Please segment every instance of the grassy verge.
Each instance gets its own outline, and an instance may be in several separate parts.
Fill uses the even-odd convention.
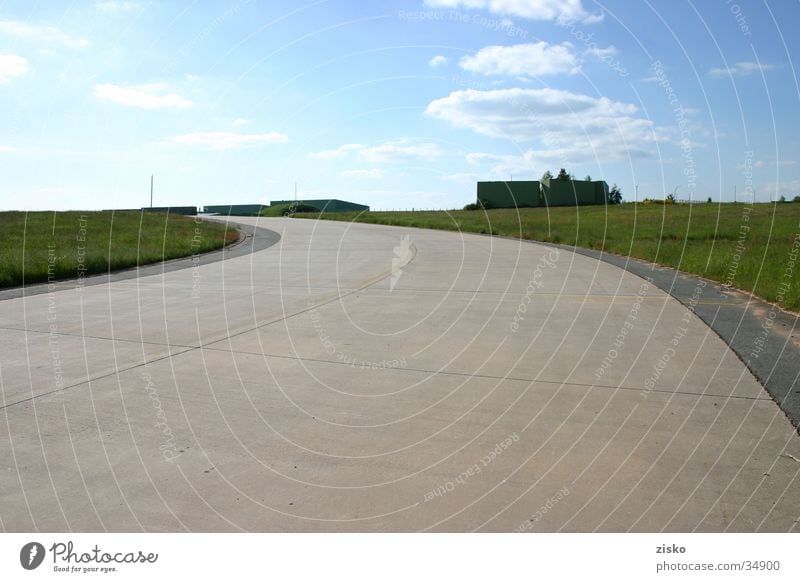
[[[0,212],[0,288],[89,275],[186,256],[219,248],[238,239],[238,232],[222,224],[182,216],[136,212],[84,211],[63,212]]]
[[[673,205],[627,204],[605,207],[594,206],[553,208],[499,209],[486,211],[386,212],[323,214],[318,218],[493,234],[586,247],[643,259],[676,268],[749,291],[789,309],[800,310],[800,203],[777,204],[723,204]],[[297,217],[317,218],[316,214]]]

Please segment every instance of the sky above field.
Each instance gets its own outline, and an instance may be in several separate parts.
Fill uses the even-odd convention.
[[[619,184],[626,200],[675,193],[678,199],[720,200],[759,201],[800,195],[800,92],[796,68],[800,3],[748,1],[513,0],[325,1],[181,1],[113,0],[33,3],[26,0],[0,2],[0,209],[135,208],[149,204],[151,174],[155,175],[154,205],[253,203],[294,197],[295,181],[300,198],[338,198],[372,205],[373,209],[456,208],[474,200],[476,180],[538,179],[547,169]]]

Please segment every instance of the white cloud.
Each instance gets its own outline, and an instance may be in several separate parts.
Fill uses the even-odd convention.
[[[243,134],[232,132],[195,132],[187,134],[176,136],[172,138],[173,142],[186,145],[198,146],[216,150],[228,150],[251,146],[256,146],[273,143],[288,143],[288,135],[277,132],[273,132],[254,134]]]
[[[327,160],[340,159],[347,157],[352,154],[362,161],[373,163],[380,163],[404,161],[415,159],[428,159],[441,156],[441,149],[435,144],[409,138],[394,139],[375,146],[367,146],[355,143],[342,145],[338,148],[308,154],[311,158]]]
[[[358,157],[363,160],[375,163],[405,161],[416,159],[428,159],[436,157],[442,154],[439,148],[436,144],[408,138],[391,140],[379,145],[362,149],[358,153]]]
[[[425,0],[428,6],[455,9],[459,8],[472,9],[486,9],[492,13],[507,16],[513,16],[533,20],[556,20],[560,22],[569,22],[580,21],[587,24],[603,21],[603,13],[591,14],[584,9],[581,0]]]
[[[443,66],[448,64],[449,60],[445,57],[441,55],[437,55],[430,59],[428,63],[429,66],[435,68]]]
[[[531,159],[527,159],[524,154],[518,156],[510,155],[499,155],[487,153],[471,153],[466,156],[466,160],[470,165],[487,167],[489,169],[483,171],[481,175],[502,179],[506,179],[513,174],[529,174],[537,168]]]
[[[786,166],[792,166],[797,164],[797,161],[793,160],[756,160],[753,164],[754,168],[781,167]]]
[[[16,149],[10,146],[0,145],[0,153],[11,153],[15,151],[16,151]]]
[[[252,123],[252,121],[248,119],[242,118],[237,118],[233,120],[233,125],[237,127],[240,127],[248,125]]]
[[[659,70],[659,75],[652,73],[647,76],[640,79],[641,82],[654,83],[660,83],[664,81],[664,76],[659,76],[665,73],[671,71],[671,67],[664,65],[662,69]]]
[[[115,14],[128,13],[140,10],[142,6],[139,2],[124,0],[106,0],[104,1],[99,1],[95,3],[95,10],[104,14]]]
[[[146,85],[125,87],[112,84],[101,84],[95,85],[94,91],[97,98],[114,102],[121,105],[146,109],[172,108],[183,109],[193,106],[193,102],[175,93],[168,93],[169,87],[161,82]]]
[[[480,49],[476,54],[462,58],[460,64],[462,69],[489,75],[522,75],[533,76],[562,73],[575,73],[579,71],[578,61],[569,43],[564,43],[560,45],[550,45],[545,42],[541,41],[535,43],[521,44],[510,46],[490,46]]]
[[[88,40],[84,38],[74,36],[63,32],[57,28],[51,26],[41,25],[34,25],[17,21],[7,20],[0,20],[0,34],[5,34],[42,43],[53,43],[60,44],[69,48],[80,48],[88,46],[90,44]]]
[[[445,181],[453,182],[457,184],[472,184],[478,180],[478,174],[474,173],[466,172],[460,172],[451,174],[438,176],[437,179]]]
[[[28,61],[24,58],[17,55],[9,54],[0,54],[0,84],[6,84],[10,82],[12,78],[24,75],[29,71]]]
[[[478,165],[491,164],[503,161],[503,160],[514,159],[514,156],[504,156],[486,153],[471,153],[466,155],[467,162],[471,165]]]
[[[545,170],[568,165],[573,162],[581,161],[580,157],[570,157],[570,153],[563,150],[529,150],[516,155],[499,155],[488,153],[471,153],[466,156],[466,160],[470,165],[483,167],[480,173],[481,177],[502,180],[507,180],[512,176],[518,179],[525,179],[538,180]]]
[[[650,120],[636,117],[637,109],[634,105],[555,89],[515,89],[484,91],[467,90],[453,92],[449,96],[431,102],[425,112],[430,116],[447,121],[457,127],[470,129],[478,134],[524,142],[538,141],[543,148],[529,151],[526,163],[557,160],[573,161],[593,159],[608,160],[650,155],[652,142],[656,141],[656,129]]]
[[[752,62],[737,62],[733,67],[727,68],[717,68],[709,70],[709,75],[714,78],[720,78],[730,76],[750,76],[752,73],[764,71],[776,68],[776,65],[770,64],[763,64]]]
[[[312,158],[325,160],[340,159],[348,156],[349,153],[363,149],[365,146],[358,144],[345,144],[338,148],[309,153],[308,156]]]
[[[617,48],[612,45],[610,45],[604,48],[594,46],[587,49],[585,53],[593,56],[597,58],[602,60],[602,59],[617,55],[619,52]]]
[[[384,175],[384,170],[376,168],[374,169],[359,169],[342,171],[340,175],[344,177],[374,179],[381,179]]]

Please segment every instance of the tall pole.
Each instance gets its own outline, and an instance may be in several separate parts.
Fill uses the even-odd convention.
[[[153,205],[153,189],[154,177],[155,176],[151,175],[151,179],[150,198],[150,206],[152,209]]]
[[[734,203],[736,203],[736,184],[734,187]]]
[[[639,202],[638,201],[638,185],[639,184],[635,185],[635,203]]]

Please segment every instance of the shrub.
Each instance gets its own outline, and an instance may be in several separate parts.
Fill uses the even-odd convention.
[[[487,210],[491,208],[491,204],[488,201],[479,199],[476,203],[471,203],[464,206],[464,210],[469,210],[467,211],[476,210]]]
[[[622,201],[622,195],[621,191],[615,183],[608,192],[607,197],[607,204],[620,204]]]

